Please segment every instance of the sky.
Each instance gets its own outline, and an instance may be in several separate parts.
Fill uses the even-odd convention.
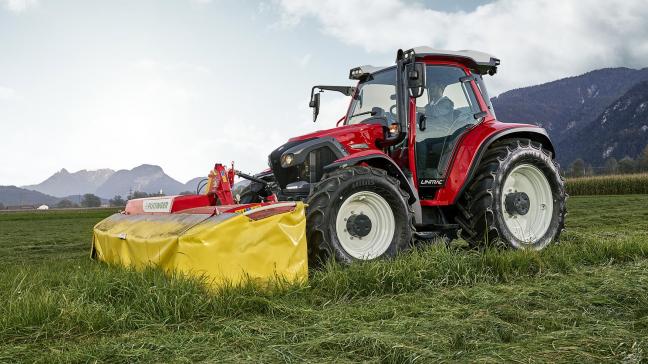
[[[235,162],[237,169],[254,173],[266,168],[268,154],[290,137],[334,126],[345,110],[349,99],[329,93],[322,96],[322,112],[314,125],[307,103],[312,84],[352,85],[347,70],[362,64],[392,65],[397,49],[425,45],[443,49],[474,49],[491,53],[503,61],[496,76],[486,81],[492,95],[516,88],[581,74],[597,68],[622,66],[636,68],[648,67],[648,8],[644,0],[585,1],[581,0],[474,0],[452,1],[428,0],[289,0],[255,1],[202,0],[0,0],[0,185],[24,185],[38,183],[62,168],[72,171],[103,168],[128,169],[144,163],[160,165],[171,176],[183,182],[207,173],[215,162]]]

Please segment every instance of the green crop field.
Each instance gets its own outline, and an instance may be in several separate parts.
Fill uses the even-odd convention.
[[[635,174],[629,174],[609,175],[569,178],[566,184],[568,193],[572,196],[591,195],[612,195],[635,194],[648,194],[648,173],[639,173]]]
[[[568,230],[560,243],[541,252],[505,251],[469,251],[460,243],[448,248],[434,246],[409,252],[394,260],[352,265],[348,268],[332,265],[313,273],[309,283],[263,290],[250,286],[226,289],[216,294],[206,291],[199,282],[180,277],[168,277],[155,270],[135,272],[89,260],[91,226],[111,211],[15,213],[0,213],[0,362],[305,362],[552,362],[648,362],[648,195],[616,196],[574,197],[569,200]]]

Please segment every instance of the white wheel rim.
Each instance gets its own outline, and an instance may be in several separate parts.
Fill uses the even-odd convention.
[[[501,205],[505,223],[510,232],[520,241],[526,244],[534,244],[545,235],[551,223],[553,212],[553,196],[550,184],[542,171],[538,168],[529,164],[522,164],[515,167],[508,175],[503,186],[502,192]],[[529,203],[529,212],[523,215],[517,214],[511,214],[506,210],[505,203],[506,195],[515,192],[523,192],[528,195]]]
[[[374,192],[366,191],[361,191],[350,196],[343,202],[338,211],[336,219],[336,229],[338,239],[342,247],[348,254],[357,259],[369,260],[380,256],[385,253],[391,244],[395,231],[395,221],[393,212],[387,201],[382,197]],[[352,235],[347,229],[347,221],[352,215],[366,215],[371,222],[371,230],[367,235],[361,237]]]

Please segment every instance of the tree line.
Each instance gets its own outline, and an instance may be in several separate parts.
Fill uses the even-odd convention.
[[[626,174],[648,172],[648,144],[639,155],[634,158],[626,156],[620,160],[612,157],[606,159],[603,166],[599,167],[594,167],[580,158],[574,160],[564,172],[567,177],[580,177],[597,175],[620,174]]]
[[[58,202],[55,206],[57,208],[77,208],[84,207],[82,208],[100,207],[102,204],[101,198],[93,194],[88,193],[83,195],[79,203],[75,203],[68,199],[64,199]],[[165,196],[164,194],[156,193],[149,193],[138,191],[131,191],[125,200],[121,195],[115,195],[113,198],[108,200],[108,205],[111,207],[124,207],[128,200],[140,198]]]
[[[67,208],[89,208],[100,207],[102,206],[102,202],[101,198],[91,193],[88,193],[81,196],[78,202],[75,202],[68,198],[58,201],[53,207],[64,209]],[[108,207],[125,207],[128,200],[141,198],[165,196],[163,193],[150,193],[139,191],[132,191],[126,196],[126,200],[120,195],[116,195],[111,199],[108,200]],[[184,191],[179,193],[182,195],[191,195],[195,192],[188,191]],[[3,210],[7,208],[3,203],[0,203],[0,210]]]
[[[64,199],[58,202],[55,206],[57,208],[77,208],[82,207],[86,208],[95,207],[101,207],[102,203],[101,199],[97,196],[93,194],[87,193],[89,194],[84,194],[81,198],[79,203],[76,203],[68,199]]]

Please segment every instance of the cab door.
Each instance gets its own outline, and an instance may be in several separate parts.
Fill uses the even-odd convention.
[[[450,161],[456,146],[462,135],[483,119],[479,104],[470,83],[470,78],[464,69],[451,65],[427,65],[426,70],[427,85],[424,94],[417,99],[415,149],[417,182],[421,199],[429,199],[434,198],[435,190],[444,184]]]

